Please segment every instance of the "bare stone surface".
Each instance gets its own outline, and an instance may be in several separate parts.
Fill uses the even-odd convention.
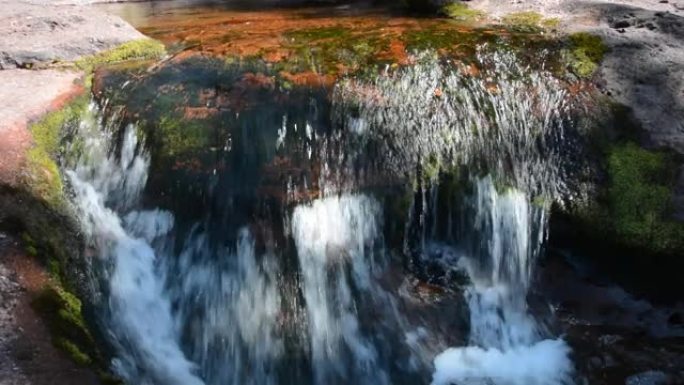
[[[87,6],[62,4],[46,0],[0,0],[0,69],[18,68],[31,68],[37,64],[76,60],[80,57],[108,49],[127,41],[142,38],[142,34],[118,17]]]
[[[75,92],[78,87],[75,82],[82,75],[74,71],[45,70],[37,71],[15,69],[11,70],[0,71],[0,116],[0,182],[13,186],[17,185],[23,171],[25,154],[32,142],[31,136],[27,128],[29,122],[37,119],[47,112],[60,106]]]

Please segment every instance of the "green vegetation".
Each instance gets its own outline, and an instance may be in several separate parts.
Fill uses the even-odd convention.
[[[373,64],[377,60],[377,56],[387,48],[389,43],[387,39],[382,37],[377,31],[365,31],[361,33],[353,33],[350,29],[339,26],[327,27],[294,30],[286,33],[284,46],[295,53],[284,62],[278,65],[278,70],[295,73],[305,71],[327,74],[334,74],[344,70],[358,70]]]
[[[465,4],[456,2],[447,5],[443,7],[442,12],[449,17],[455,20],[467,22],[474,22],[479,21],[485,18],[485,13],[479,10],[475,10],[470,8]]]
[[[124,43],[110,50],[91,56],[80,59],[75,63],[77,67],[88,70],[91,70],[99,65],[115,63],[133,60],[151,60],[158,59],[166,55],[166,50],[164,45],[160,42],[156,40],[145,38]]]
[[[89,366],[92,362],[91,358],[86,354],[81,351],[74,343],[66,339],[62,338],[58,338],[54,341],[55,346],[66,352],[73,361],[82,366]]]
[[[607,50],[607,48],[600,37],[584,32],[569,35],[569,67],[574,74],[581,78],[587,78],[593,75],[597,69]]]
[[[212,142],[210,137],[211,129],[211,119],[207,122],[203,120],[191,119],[185,119],[171,115],[165,115],[160,117],[157,127],[160,133],[159,138],[161,139],[165,156],[179,158],[193,154],[205,150]]]
[[[89,331],[83,318],[80,300],[72,294],[55,284],[49,284],[37,295],[32,304],[37,313],[44,319],[53,337],[55,346],[63,350],[77,363],[81,365],[90,365],[93,361],[91,356],[96,353],[94,340]]]
[[[75,100],[60,110],[50,113],[40,120],[29,127],[34,140],[34,146],[26,153],[28,170],[24,183],[31,193],[58,208],[63,202],[63,186],[58,166],[55,161],[61,151],[60,144],[63,127],[72,124],[77,124],[80,117],[87,106],[87,98],[83,96]]]
[[[552,30],[558,27],[560,23],[560,19],[556,18],[545,18],[540,13],[532,11],[527,11],[523,12],[519,12],[508,14],[501,19],[502,24],[514,31],[521,32],[541,32],[545,30]]]
[[[473,55],[478,45],[485,43],[491,43],[496,40],[496,36],[474,32],[466,32],[456,31],[452,29],[426,28],[406,32],[402,37],[407,48],[411,51],[420,51],[428,49],[445,50],[452,54],[461,53],[466,55]]]
[[[638,247],[643,247],[656,252],[671,252],[684,249],[684,225],[673,221],[670,217],[671,201],[674,178],[669,157],[663,153],[645,150],[631,143],[614,146],[611,150],[608,159],[608,171],[610,179],[608,192],[610,212],[614,230],[620,241],[626,244]]]

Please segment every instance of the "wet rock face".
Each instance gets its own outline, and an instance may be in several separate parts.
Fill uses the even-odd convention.
[[[668,376],[664,373],[660,371],[649,371],[633,375],[627,378],[624,385],[664,385],[668,383]]]
[[[595,266],[578,257],[551,254],[545,261],[539,274],[538,293],[546,298],[553,306],[558,325],[572,349],[578,375],[589,384],[596,385],[624,384],[629,385],[661,385],[680,384],[684,379],[684,329],[679,321],[683,310],[681,305],[666,305],[654,304],[645,297],[637,297],[611,281],[605,274],[599,273]]]

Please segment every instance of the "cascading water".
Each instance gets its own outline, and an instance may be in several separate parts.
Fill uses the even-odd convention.
[[[378,364],[378,354],[371,342],[360,333],[356,305],[350,283],[356,284],[359,290],[367,291],[372,287],[374,242],[379,238],[381,210],[377,202],[364,196],[327,197],[317,201],[310,206],[299,206],[295,209],[292,220],[292,229],[302,270],[302,280],[303,292],[309,314],[312,356],[315,377],[318,384],[336,383],[353,379],[357,384],[388,384],[388,376]],[[353,275],[353,279],[347,279],[347,274]],[[351,358],[352,362],[344,362]],[[346,270],[350,266],[351,272]]]
[[[290,107],[255,106],[232,116],[215,136],[229,139],[212,148],[208,175],[188,188],[203,199],[201,213],[183,212],[185,195],[168,192],[166,211],[149,205],[148,175],[161,177],[131,124],[120,131],[113,116],[106,126],[94,106],[79,128],[80,157],[67,173],[75,194],[74,201],[90,244],[99,256],[95,273],[105,284],[100,290],[107,334],[115,348],[114,370],[131,383],[156,385],[295,384],[427,384],[433,372],[433,384],[559,385],[569,383],[572,368],[564,342],[551,338],[527,310],[526,297],[545,236],[545,204],[563,189],[563,149],[556,144],[565,139],[565,94],[551,77],[519,68],[512,56],[480,53],[479,60],[499,77],[488,80],[445,69],[433,60],[367,81],[349,80],[336,87],[331,116],[328,102],[310,97],[310,105]],[[468,328],[459,316],[460,287],[446,278],[444,287],[425,285],[416,266],[430,262],[435,254],[449,254],[445,269],[459,270],[470,278],[464,293],[470,320],[469,340],[462,336]],[[440,173],[466,166],[470,189],[440,188]],[[494,185],[511,186],[500,193]],[[396,233],[403,233],[404,240],[396,243]],[[416,188],[406,188],[407,176]],[[444,349],[467,342],[467,347]]]
[[[170,231],[173,225],[173,218],[169,213],[161,211],[136,212],[130,210],[124,220],[120,214],[107,207],[108,201],[124,208],[135,201],[146,182],[149,159],[137,141],[134,126],[129,125],[125,130],[120,152],[116,154],[112,139],[116,133],[109,127],[104,128],[96,106],[90,106],[88,118],[83,119],[79,129],[80,136],[84,141],[76,168],[66,172],[75,194],[74,200],[89,242],[96,248],[107,267],[105,272],[107,281],[109,318],[107,325],[115,343],[120,344],[120,351],[127,353],[115,360],[114,365],[116,371],[125,378],[137,378],[139,384],[151,384],[158,383],[191,385],[202,384],[201,380],[193,374],[194,365],[186,359],[178,343],[178,335],[171,311],[171,304],[165,292],[163,273],[158,270],[159,261],[151,244]]]
[[[407,173],[423,183],[412,207],[408,225],[415,219],[418,232],[417,247],[408,246],[407,252],[417,254],[424,265],[436,243],[438,230],[456,250],[448,263],[456,263],[466,271],[471,283],[465,292],[470,312],[470,347],[449,349],[436,358],[433,385],[461,384],[544,385],[571,383],[572,365],[568,357],[569,349],[562,340],[544,340],[545,334],[527,310],[527,293],[533,276],[532,271],[544,240],[546,223],[544,206],[564,193],[564,181],[568,176],[567,161],[574,151],[567,120],[568,98],[556,80],[545,71],[533,72],[519,65],[513,54],[501,52],[492,54],[480,50],[478,61],[490,77],[475,77],[464,71],[446,69],[429,56],[420,58],[418,64],[395,74],[386,74],[370,81],[349,80],[336,88],[336,97],[340,106],[337,116],[351,130],[362,122],[374,135],[382,137],[387,167],[398,174]],[[476,180],[473,192],[455,216],[451,210],[437,214],[439,171],[468,164],[470,174],[487,173],[495,175],[500,183],[514,187],[503,193],[497,192],[491,176]],[[440,215],[449,216],[446,229],[438,229],[437,220]],[[454,234],[453,217],[461,223],[460,234]],[[419,164],[418,172],[405,168],[405,164]],[[354,110],[356,115],[350,119],[344,111]],[[406,242],[417,235],[407,231]],[[532,205],[533,198],[540,202]]]
[[[572,364],[568,356],[569,348],[562,339],[544,339],[545,334],[527,310],[526,296],[532,277],[532,270],[544,239],[544,210],[531,204],[528,197],[518,191],[497,192],[490,177],[477,181],[472,202],[473,216],[470,230],[466,237],[471,239],[460,262],[468,273],[471,283],[466,292],[471,319],[470,346],[448,349],[436,358],[432,385],[463,384],[533,385],[558,385],[571,383]]]

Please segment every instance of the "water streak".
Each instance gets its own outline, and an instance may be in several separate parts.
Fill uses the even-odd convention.
[[[121,347],[113,365],[119,375],[140,384],[201,385],[202,381],[194,374],[195,365],[186,358],[179,345],[177,332],[171,310],[171,304],[165,291],[163,274],[159,273],[157,256],[151,244],[173,228],[173,217],[165,211],[129,212],[123,221],[124,211],[118,212],[108,206],[107,202],[115,202],[119,208],[132,207],[146,183],[149,158],[138,143],[133,124],[127,127],[118,153],[113,129],[103,125],[98,109],[93,105],[79,127],[79,135],[86,142],[75,169],[66,171],[75,196],[73,200],[89,243],[96,249],[103,265],[108,267],[104,273],[108,282],[107,326],[113,342]]]

